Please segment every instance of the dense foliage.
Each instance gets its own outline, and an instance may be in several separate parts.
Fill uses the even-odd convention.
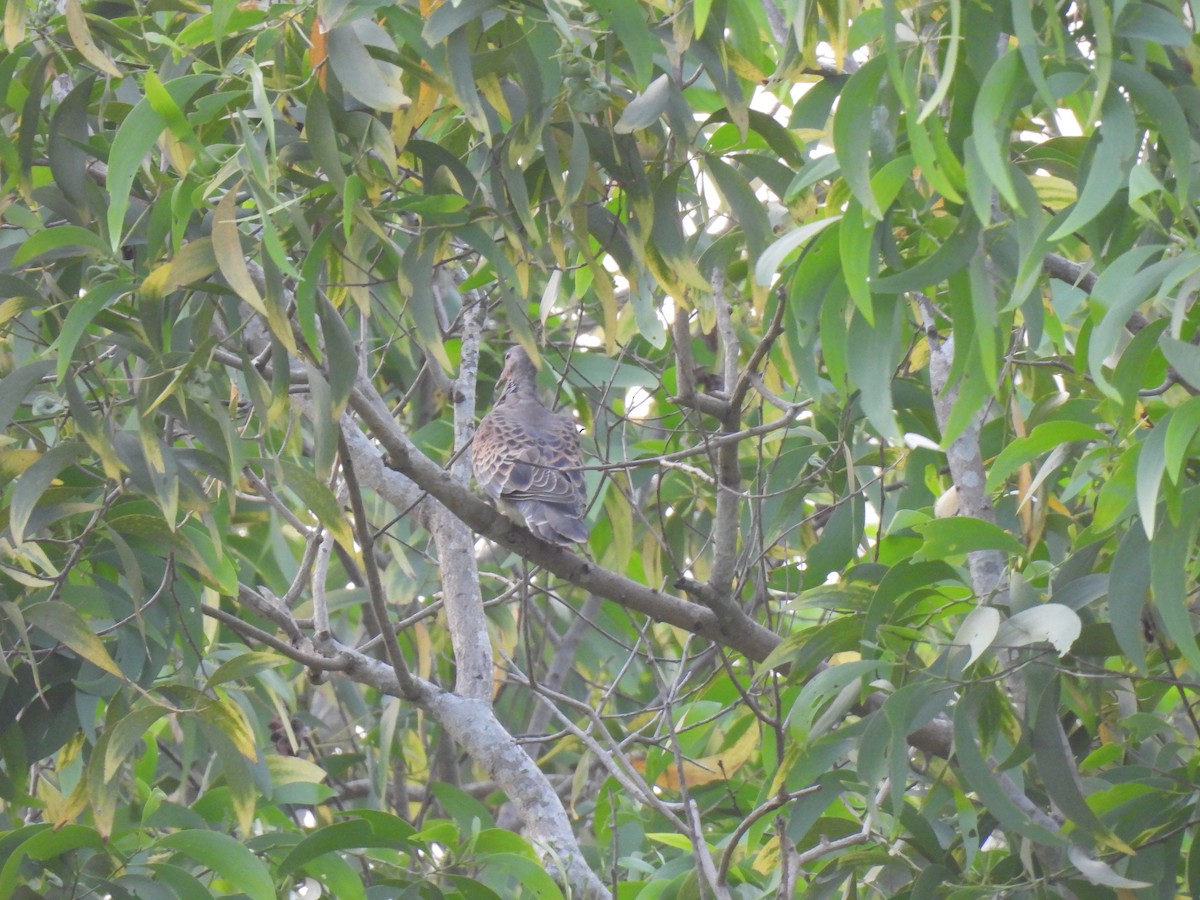
[[[1199,58],[1190,5],[1163,2],[899,3],[714,0],[325,0],[299,4],[6,0],[0,72],[0,474],[0,897],[559,897],[1200,897],[1195,574],[1200,474],[1192,455],[1200,425]],[[578,416],[589,458],[590,540],[581,548],[552,548],[506,520],[469,489],[469,437],[513,341],[539,360],[544,397]]]

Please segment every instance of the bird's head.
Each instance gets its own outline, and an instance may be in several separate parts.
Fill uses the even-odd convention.
[[[536,388],[536,378],[537,370],[524,349],[518,345],[514,345],[506,351],[504,363],[497,385],[501,392],[502,396],[511,393],[520,388]]]

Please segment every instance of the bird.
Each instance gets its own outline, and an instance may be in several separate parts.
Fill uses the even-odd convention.
[[[515,508],[531,532],[541,539],[564,547],[588,541],[586,482],[583,473],[578,427],[572,417],[550,411],[538,397],[535,366],[524,350],[516,344],[508,349],[497,387],[499,393],[492,408],[480,422],[473,440],[473,468],[478,485],[503,509]]]

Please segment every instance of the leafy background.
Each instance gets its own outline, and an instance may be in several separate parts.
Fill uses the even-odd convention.
[[[7,0],[0,60],[2,525],[0,572],[0,896],[810,897],[1198,896],[1195,566],[1200,371],[1195,156],[1200,113],[1193,8],[1171,2],[1032,4],[569,0],[295,4]],[[588,447],[591,539],[576,551],[544,546],[469,493],[469,435],[512,341],[540,360],[543,394],[578,417]]]

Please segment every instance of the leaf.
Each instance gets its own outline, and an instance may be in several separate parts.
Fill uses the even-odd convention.
[[[1118,91],[1110,91],[1105,99],[1102,111],[1103,123],[1096,131],[1095,148],[1077,203],[1065,219],[1049,236],[1050,241],[1060,240],[1078,230],[1100,214],[1127,180],[1129,171],[1137,150],[1136,124],[1129,104]]]
[[[39,382],[54,371],[55,362],[52,358],[25,364],[6,375],[0,382],[0,432],[7,431],[17,408]]]
[[[166,120],[154,110],[148,98],[143,97],[123,119],[114,138],[108,160],[107,185],[109,200],[107,219],[111,249],[115,252],[120,248],[123,238],[125,217],[134,180],[143,160],[167,125]],[[170,97],[181,107],[200,89],[213,81],[216,76],[207,74],[184,75],[163,85]]]
[[[81,7],[79,0],[65,0],[65,14],[68,32],[72,42],[85,60],[106,74],[120,79],[124,74],[107,55],[94,42]]]
[[[1062,445],[1077,442],[1088,442],[1107,439],[1105,435],[1094,428],[1081,422],[1070,420],[1057,420],[1042,423],[1033,429],[1028,436],[1016,439],[1003,448],[989,469],[985,489],[988,493],[994,491],[1016,470],[1048,451]]]
[[[1166,425],[1166,434],[1163,451],[1166,457],[1166,471],[1173,484],[1178,484],[1182,469],[1189,457],[1189,448],[1200,426],[1200,397],[1191,397],[1172,413]]]
[[[712,154],[704,156],[704,165],[732,213],[735,221],[741,226],[751,258],[756,259],[766,249],[772,230],[763,205],[745,178],[737,169]]]
[[[628,56],[633,69],[635,85],[643,85],[649,82],[655,55],[663,52],[662,43],[648,25],[643,8],[636,0],[591,0],[590,6],[599,12],[612,27],[619,39],[620,46]]]
[[[1150,580],[1156,609],[1167,634],[1176,645],[1183,657],[1194,671],[1200,671],[1200,652],[1191,618],[1188,596],[1188,565],[1200,520],[1200,488],[1191,488],[1183,494],[1178,524],[1170,518],[1163,522],[1156,536],[1150,543]]]
[[[980,165],[992,186],[998,191],[1011,208],[1019,210],[1020,204],[1010,171],[1008,148],[1013,112],[1021,103],[1021,58],[1018,49],[1011,49],[988,70],[981,86],[973,111],[973,129],[974,143]]]
[[[887,298],[880,302],[882,309],[878,322],[872,325],[863,316],[855,315],[850,325],[847,346],[847,365],[851,383],[859,388],[858,401],[871,424],[880,435],[898,444],[902,440],[893,404],[892,383],[896,361],[894,355],[900,342],[902,305],[894,298]]]
[[[806,223],[780,237],[764,250],[755,264],[755,278],[758,284],[768,286],[772,283],[785,259],[794,251],[807,243],[831,225],[843,218],[839,215]]]
[[[287,489],[296,495],[304,505],[349,553],[356,554],[352,529],[333,492],[309,470],[288,460],[280,460],[278,464],[283,473]]]
[[[1017,539],[994,523],[966,516],[957,516],[948,518],[932,520],[912,526],[924,539],[922,546],[913,556],[914,561],[937,560],[981,550],[999,550],[1014,556],[1022,556],[1024,549]]]
[[[671,95],[672,85],[670,76],[665,73],[650,83],[646,90],[629,102],[614,127],[614,131],[619,134],[630,133],[647,127],[657,121],[665,109]]]
[[[1193,388],[1200,389],[1200,348],[1188,343],[1165,335],[1160,341],[1160,345],[1167,360],[1183,380]]]
[[[266,866],[240,842],[225,834],[206,830],[192,829],[177,832],[160,838],[155,846],[164,849],[176,851],[190,857],[216,872],[253,900],[275,900],[276,894],[273,880]]]
[[[25,528],[35,508],[47,489],[63,470],[73,465],[88,452],[85,444],[70,442],[51,448],[19,475],[12,493],[9,514],[9,526],[14,544],[21,544],[25,539]]]
[[[1084,849],[1075,843],[1071,843],[1068,848],[1068,857],[1070,861],[1088,881],[1096,885],[1125,890],[1135,890],[1154,887],[1151,883],[1126,878],[1117,874],[1107,863],[1090,857]]]
[[[127,294],[131,288],[130,282],[122,279],[98,283],[84,296],[73,301],[60,331],[48,351],[57,359],[56,379],[61,384],[65,379],[79,341],[96,316],[114,302]]]
[[[980,658],[996,639],[1001,623],[1000,612],[991,606],[977,606],[964,619],[952,643],[956,646],[967,646],[971,652],[961,668],[965,669]]]
[[[149,299],[160,299],[185,286],[191,285],[206,278],[219,269],[211,237],[203,237],[189,242],[183,245],[173,259],[158,266],[143,280],[139,288],[140,292]]]
[[[134,710],[125,716],[112,728],[104,758],[104,780],[108,782],[113,780],[117,775],[119,768],[136,747],[145,741],[148,729],[159,719],[172,711],[164,706],[151,705]]]
[[[44,254],[77,249],[83,252],[67,254],[72,256],[83,255],[102,256],[107,254],[108,248],[100,237],[89,229],[73,225],[62,225],[45,229],[32,235],[21,244],[12,258],[12,266],[20,267]]]
[[[1009,647],[1021,647],[1040,642],[1050,642],[1061,657],[1065,655],[1081,633],[1082,624],[1078,614],[1068,606],[1055,603],[1045,603],[1019,612],[1002,622],[995,640],[996,644]]]
[[[358,348],[343,318],[326,298],[320,296],[317,300],[317,312],[325,342],[326,368],[329,375],[331,410],[334,417],[340,416],[358,379],[359,371]]]
[[[242,681],[262,671],[275,668],[287,664],[288,660],[280,655],[268,652],[244,652],[222,663],[207,679],[206,690],[231,681]]]
[[[393,64],[375,59],[366,49],[367,42],[395,53],[395,48],[384,30],[369,20],[359,19],[328,32],[328,58],[334,73],[349,93],[372,109],[391,112],[410,105],[411,100],[403,90],[400,76],[401,70]]]
[[[47,601],[32,605],[23,611],[28,624],[40,629],[97,667],[122,679],[126,676],[113,660],[102,643],[89,626],[72,607],[61,601]]]
[[[1154,538],[1156,513],[1159,491],[1166,464],[1165,442],[1169,421],[1159,421],[1143,442],[1137,465],[1136,490],[1137,505],[1147,537],[1152,540]]]
[[[879,101],[880,86],[887,69],[886,55],[878,55],[866,62],[851,77],[842,89],[833,121],[833,144],[843,175],[853,194],[866,211],[870,219],[877,221],[883,217],[871,187],[871,143],[868,136]]]
[[[969,685],[954,710],[954,745],[958,766],[969,786],[978,794],[981,805],[999,821],[1002,826],[1038,843],[1053,847],[1063,845],[1064,839],[1059,835],[1030,820],[1018,804],[1018,798],[1013,798],[996,777],[997,768],[985,758],[981,750],[982,743],[979,731],[979,721],[982,703],[989,689],[983,686]],[[1025,807],[1033,807],[1032,802],[1022,795],[1019,799]]]
[[[51,171],[56,185],[62,190],[65,196],[82,210],[89,210],[89,203],[87,162],[90,155],[88,151],[88,107],[95,82],[95,77],[87,77],[75,86],[54,112],[50,126],[48,152]]]
[[[499,0],[460,0],[460,2],[439,4],[428,18],[421,35],[422,39],[430,45],[438,44],[465,25],[478,19],[485,13],[498,5]]]
[[[242,182],[240,181],[227,190],[214,211],[212,230],[212,243],[215,259],[223,275],[240,297],[256,312],[265,317],[269,315],[266,306],[250,275],[242,245],[238,226],[236,208],[237,194]]]

